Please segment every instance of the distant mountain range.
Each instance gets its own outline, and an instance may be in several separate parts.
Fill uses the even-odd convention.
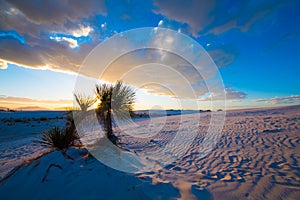
[[[10,109],[5,107],[0,107],[0,111],[8,111]]]
[[[22,107],[19,107],[13,110],[22,111],[37,111],[50,110],[48,108],[36,106],[26,106]]]
[[[34,106],[23,106],[25,107],[20,107],[12,109],[5,107],[0,107],[0,111],[6,111],[4,112],[8,111],[6,112],[13,111],[46,111],[51,109],[49,109],[44,107]]]

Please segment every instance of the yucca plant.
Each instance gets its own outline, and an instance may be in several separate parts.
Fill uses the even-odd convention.
[[[73,135],[66,129],[61,129],[58,127],[54,127],[54,128],[44,131],[40,139],[41,140],[37,140],[42,146],[53,147],[62,150],[62,149],[66,149],[70,147],[74,141],[78,139],[78,138]]]
[[[112,124],[112,113],[120,120],[125,120],[129,117],[128,113],[132,113],[133,107],[135,100],[135,91],[131,87],[124,85],[121,81],[117,81],[115,85],[110,84],[106,84],[96,85],[96,89],[95,92],[97,97],[100,102],[97,108],[97,114],[100,120],[104,126],[104,129],[108,138],[112,143],[116,144],[118,139],[113,133]]]
[[[75,108],[72,112],[73,113],[72,117],[74,116],[76,123],[79,123],[89,115],[93,110],[90,110],[88,109],[94,105],[97,99],[95,98],[89,97],[91,96],[86,96],[82,94],[76,93],[74,93],[74,98],[77,105]]]
[[[130,116],[131,118],[133,111],[133,106],[135,102],[135,91],[129,86],[124,85],[121,81],[116,81],[118,82],[114,85],[112,95],[111,101],[113,114],[115,115],[117,119],[125,121],[129,119]]]
[[[80,109],[80,111],[85,112],[95,103],[96,99],[89,96],[86,96],[82,94],[76,93],[74,93],[74,97],[76,102]]]

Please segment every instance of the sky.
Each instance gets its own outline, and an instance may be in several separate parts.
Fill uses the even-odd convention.
[[[80,67],[87,55],[98,45],[109,38],[122,32],[137,28],[148,27],[167,28],[186,35],[201,45],[208,53],[217,67],[222,79],[226,95],[226,104],[229,109],[252,107],[268,107],[300,104],[300,86],[299,82],[300,66],[300,2],[296,0],[292,1],[268,0],[263,1],[193,0],[126,0],[122,1],[116,0],[109,1],[102,0],[72,1],[62,0],[28,1],[5,0],[0,2],[0,107],[13,108],[38,107],[50,109],[59,109],[73,106],[73,95]],[[147,109],[157,106],[165,109],[180,108],[178,101],[175,97],[165,92],[164,88],[153,85],[137,90],[137,100],[135,109]],[[210,108],[211,94],[205,92],[204,88],[199,88],[197,103],[203,109]],[[109,77],[116,76],[116,72],[126,69],[129,60],[139,60],[133,52],[121,62],[115,65]],[[175,86],[179,90],[184,91],[172,76],[168,78],[171,87]],[[189,68],[186,63],[179,73],[188,73]],[[195,108],[187,103],[183,109],[191,109]],[[138,82],[136,75],[132,84],[134,88]],[[167,55],[170,60],[181,62],[180,60],[172,59],[172,55]],[[203,77],[199,77],[196,81],[201,84]],[[148,55],[157,56],[152,51]],[[110,81],[109,78],[103,81]]]

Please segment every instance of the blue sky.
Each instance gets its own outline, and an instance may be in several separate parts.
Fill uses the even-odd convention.
[[[1,1],[0,8],[0,107],[8,107],[15,108],[27,106],[38,106],[52,109],[72,105],[72,96],[76,79],[76,75],[83,60],[94,47],[113,35],[131,29],[143,27],[155,27],[168,28],[190,36],[205,48],[218,67],[228,94],[228,108],[278,106],[300,104],[300,86],[299,81],[300,67],[300,1],[217,1],[209,0],[205,1],[189,0],[185,1],[175,0],[140,1],[136,0],[126,1],[106,1],[102,0],[81,2],[75,0],[71,5],[66,1],[45,1]],[[144,93],[140,91],[138,98],[137,109],[149,108],[155,104],[168,104],[166,108],[177,107],[172,99]],[[202,101],[203,107],[207,107],[209,103]]]

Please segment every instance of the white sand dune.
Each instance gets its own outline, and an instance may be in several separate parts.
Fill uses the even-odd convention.
[[[66,112],[56,111],[37,111],[33,112],[29,111],[25,111],[23,112],[0,112],[0,180],[2,176],[3,177],[11,170],[15,167],[20,165],[30,159],[33,159],[49,151],[50,150],[36,145],[33,141],[37,139],[37,137],[41,135],[42,132],[54,126],[63,127],[67,121],[63,117]]]
[[[130,174],[123,173],[109,168],[102,164],[97,160],[91,157],[87,158],[88,152],[84,149],[76,149],[72,148],[67,151],[68,158],[63,155],[60,151],[56,151],[49,154],[36,160],[26,167],[22,168],[14,175],[7,180],[2,181],[0,189],[1,198],[6,199],[94,199],[153,199],[153,194],[158,199],[169,199],[179,197],[178,190],[169,183],[162,183],[154,185],[150,181],[136,178]]]
[[[194,130],[199,134],[187,151],[174,162],[157,171],[137,174],[130,174],[117,171],[105,166],[86,153],[85,149],[72,149],[67,152],[74,160],[68,159],[59,151],[48,154],[23,167],[15,172],[11,177],[2,180],[0,188],[0,195],[8,199],[14,199],[20,197],[34,199],[58,199],[68,198],[79,199],[83,198],[90,199],[217,199],[299,199],[300,195],[300,105],[282,108],[266,109],[256,109],[228,111],[224,128],[221,136],[215,148],[206,157],[198,157],[204,135],[208,127],[211,113],[202,113],[199,127]],[[169,116],[163,130],[150,138],[135,138],[121,134],[122,144],[128,149],[140,152],[149,152],[154,151],[162,147],[172,140],[180,122],[179,116]],[[150,122],[146,120],[136,121],[141,126],[146,126]]]

